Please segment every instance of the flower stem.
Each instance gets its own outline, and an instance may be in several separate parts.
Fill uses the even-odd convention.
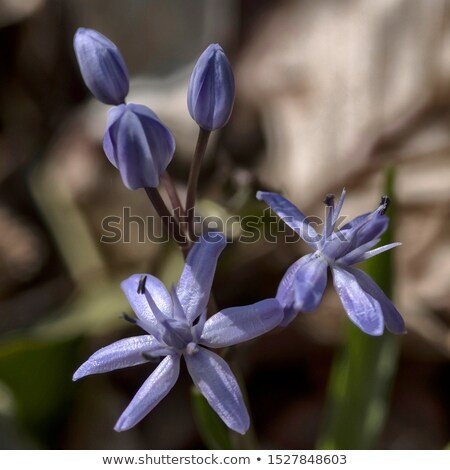
[[[173,216],[174,220],[178,223],[180,235],[182,235],[186,240],[186,244],[182,247],[185,259],[190,249],[191,245],[189,237],[189,233],[188,222],[186,218],[186,213],[178,193],[172,179],[167,171],[165,171],[160,178],[167,194],[169,198],[173,211]]]
[[[186,236],[181,232],[179,223],[171,213],[167,207],[157,188],[146,187],[145,190],[151,202],[162,221],[162,222],[169,234],[182,250],[185,257],[189,250],[189,242]]]
[[[166,171],[161,175],[160,179],[163,185],[168,196],[173,209],[175,218],[176,217],[185,215],[185,211],[178,193],[176,189],[172,179],[167,171]]]
[[[194,225],[193,227],[195,205],[198,182],[202,160],[205,154],[209,138],[211,131],[200,128],[194,154],[191,165],[187,188],[186,207],[186,212],[187,216],[189,233],[191,238],[195,240]]]

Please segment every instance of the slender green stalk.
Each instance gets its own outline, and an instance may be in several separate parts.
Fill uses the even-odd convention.
[[[211,132],[201,128],[199,128],[199,132],[195,150],[191,165],[187,188],[186,207],[186,212],[188,220],[188,224],[190,237],[194,240],[195,236],[193,223],[198,182],[202,161],[205,154],[209,138]]]
[[[385,423],[389,407],[390,392],[394,381],[398,362],[399,338],[387,332],[382,337],[373,337],[366,335],[347,321],[346,339],[332,366],[327,393],[324,422],[318,441],[318,449],[376,449]],[[388,296],[392,298],[394,276],[393,253],[389,251],[368,261],[365,269],[380,286]],[[386,191],[392,199],[392,204],[389,210],[391,221],[390,227],[383,237],[383,244],[394,242],[393,231],[395,217],[394,170],[387,170],[386,175]]]

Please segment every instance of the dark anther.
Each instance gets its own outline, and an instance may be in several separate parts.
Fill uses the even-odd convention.
[[[137,289],[137,293],[140,294],[144,294],[145,292],[145,286],[147,277],[146,275],[142,275],[139,281],[138,287]]]
[[[387,196],[382,196],[380,203],[380,209],[379,211],[380,215],[384,215],[389,207],[391,202],[390,198]]]
[[[136,324],[137,322],[137,320],[131,317],[126,313],[123,313],[122,315],[124,320],[128,321],[129,323]]]
[[[328,193],[323,201],[323,202],[326,206],[333,207],[334,207],[334,201],[335,197],[334,194],[330,193]]]

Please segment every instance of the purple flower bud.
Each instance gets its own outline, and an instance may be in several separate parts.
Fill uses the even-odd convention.
[[[105,153],[110,161],[120,172],[124,185],[131,190],[146,187],[158,187],[160,175],[164,172],[171,160],[175,150],[175,141],[170,131],[159,119],[155,113],[145,106],[137,104],[130,103],[117,106],[109,110],[107,126],[103,141],[103,146]]]
[[[106,104],[112,104],[117,105],[123,103],[129,91],[129,81],[127,68],[119,50],[114,43],[98,32],[91,29],[79,28],[74,37],[74,47],[77,59],[84,82],[94,96],[100,101]]]
[[[224,127],[229,119],[233,108],[235,88],[233,72],[228,60],[221,47],[217,44],[212,44],[202,53],[195,66],[190,79],[188,90],[188,108],[191,116],[201,128],[211,131]]]

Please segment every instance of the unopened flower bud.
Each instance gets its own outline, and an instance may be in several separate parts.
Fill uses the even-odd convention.
[[[175,141],[170,131],[159,119],[156,114],[144,105],[130,103],[120,105],[109,110],[107,127],[103,141],[103,146],[105,153],[110,161],[120,172],[124,185],[130,189],[134,189],[158,186],[161,174],[165,171],[173,156],[175,149]]]
[[[234,101],[235,87],[233,73],[229,62],[221,47],[217,44],[211,44],[202,54],[199,58],[195,66],[190,79],[188,90],[188,108],[191,116],[201,128],[211,131],[221,128],[226,125],[230,117],[232,110]]]
[[[77,59],[84,82],[94,96],[103,103],[117,105],[123,103],[129,91],[129,81],[127,68],[125,63],[119,50],[114,43],[98,32],[91,29],[79,28],[74,37],[74,47]]]

